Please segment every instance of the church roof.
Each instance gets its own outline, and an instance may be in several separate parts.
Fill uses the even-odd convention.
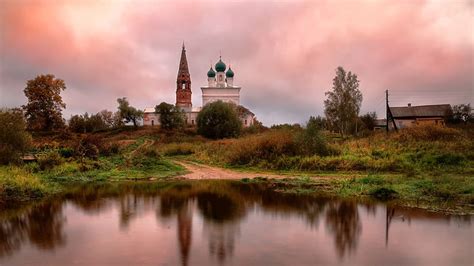
[[[226,66],[224,62],[221,59],[221,57],[217,63],[216,62],[215,68],[217,72],[224,72],[226,70]]]
[[[178,75],[178,79],[182,78],[183,77],[191,79],[190,78],[190,77],[188,65],[186,56],[186,52],[184,44],[183,44],[181,56],[179,66]]]
[[[216,72],[212,69],[212,66],[208,72],[207,71],[207,76],[210,77],[215,77],[216,76]]]
[[[230,67],[229,68],[226,73],[226,77],[234,77],[234,73]]]

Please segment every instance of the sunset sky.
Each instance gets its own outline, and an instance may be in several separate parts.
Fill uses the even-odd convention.
[[[474,95],[474,0],[419,1],[413,0],[389,1],[377,0],[355,1],[244,1],[127,1],[72,1],[0,0],[0,107],[15,107],[27,103],[23,91],[26,81],[40,74],[50,73],[66,81],[67,89],[62,94],[67,107],[63,115],[68,119],[71,114],[99,111],[103,109],[116,110],[118,97],[127,97],[132,105],[141,109],[154,106],[163,101],[175,103],[176,78],[182,41],[185,42],[192,83],[193,106],[201,106],[200,86],[208,84],[206,74],[210,65],[216,63],[221,52],[224,62],[235,71],[234,84],[242,86],[241,104],[251,109],[264,124],[304,122],[311,115],[323,115],[325,92],[331,89],[335,69],[340,66],[358,75],[363,96],[362,113],[376,111],[379,117],[385,117],[384,92],[388,88],[392,106],[445,103],[473,103]]]

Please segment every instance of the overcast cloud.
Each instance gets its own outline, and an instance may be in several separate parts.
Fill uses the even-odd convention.
[[[473,46],[474,42],[473,1],[316,1],[204,1],[198,2],[176,1],[18,1],[2,0],[0,6],[0,107],[13,107],[26,103],[23,91],[26,81],[40,74],[51,73],[66,81],[67,89],[62,95],[67,105],[64,115],[67,119],[74,113],[95,112],[105,109],[115,110],[117,97],[128,97],[132,105],[140,108],[151,107],[163,101],[174,103],[178,65],[181,46],[185,41],[191,75],[194,106],[201,106],[200,86],[207,84],[207,69],[216,63],[221,52],[224,63],[231,66],[235,73],[234,84],[242,86],[241,103],[250,108],[264,124],[304,122],[311,115],[323,115],[324,93],[331,88],[335,69],[339,66],[358,74],[363,97],[362,112],[377,111],[380,117],[384,117],[384,91],[389,88],[392,105],[444,103],[472,103],[474,96]]]

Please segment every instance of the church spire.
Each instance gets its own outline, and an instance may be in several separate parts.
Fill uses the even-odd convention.
[[[183,42],[182,50],[181,55],[179,67],[178,74],[178,79],[179,79],[181,75],[190,76],[188,66],[186,55],[186,50]]]
[[[192,92],[191,91],[191,82],[186,55],[186,50],[183,42],[182,50],[181,55],[178,72],[177,78],[176,101],[176,106],[183,107],[192,107],[191,96]]]

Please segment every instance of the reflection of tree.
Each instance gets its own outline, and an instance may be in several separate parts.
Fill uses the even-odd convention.
[[[202,192],[197,195],[198,205],[199,210],[205,219],[204,227],[204,231],[207,232],[209,239],[209,251],[212,256],[216,256],[220,264],[224,263],[227,258],[233,255],[234,248],[235,236],[239,231],[239,221],[245,214],[245,205],[243,201],[240,202],[232,199],[231,197],[219,194],[208,192]]]
[[[53,249],[64,244],[65,242],[65,237],[63,233],[63,227],[65,219],[62,213],[62,203],[52,202],[50,203],[44,203],[36,205],[29,209],[11,218],[0,221],[0,257],[9,254],[20,247],[22,243],[29,240],[29,242],[42,249]]]
[[[239,225],[239,221],[230,221],[222,223],[215,223],[210,221],[204,224],[204,232],[208,235],[209,239],[209,251],[211,255],[216,257],[220,264],[223,264],[227,259],[233,255],[235,242],[235,237],[240,231]]]
[[[138,202],[137,195],[133,194],[127,194],[129,195],[122,196],[120,199],[120,228],[123,229],[127,229],[132,218],[136,217],[138,205]]]
[[[86,213],[91,214],[98,214],[103,211],[108,207],[110,207],[110,205],[102,196],[97,193],[86,193],[82,194],[76,195],[72,198],[71,197],[71,202],[73,203],[82,210]]]
[[[342,202],[338,203],[330,203],[326,215],[326,223],[330,232],[334,234],[336,250],[339,256],[343,257],[346,252],[350,252],[356,249],[358,240],[362,230],[362,228],[356,202]]]

